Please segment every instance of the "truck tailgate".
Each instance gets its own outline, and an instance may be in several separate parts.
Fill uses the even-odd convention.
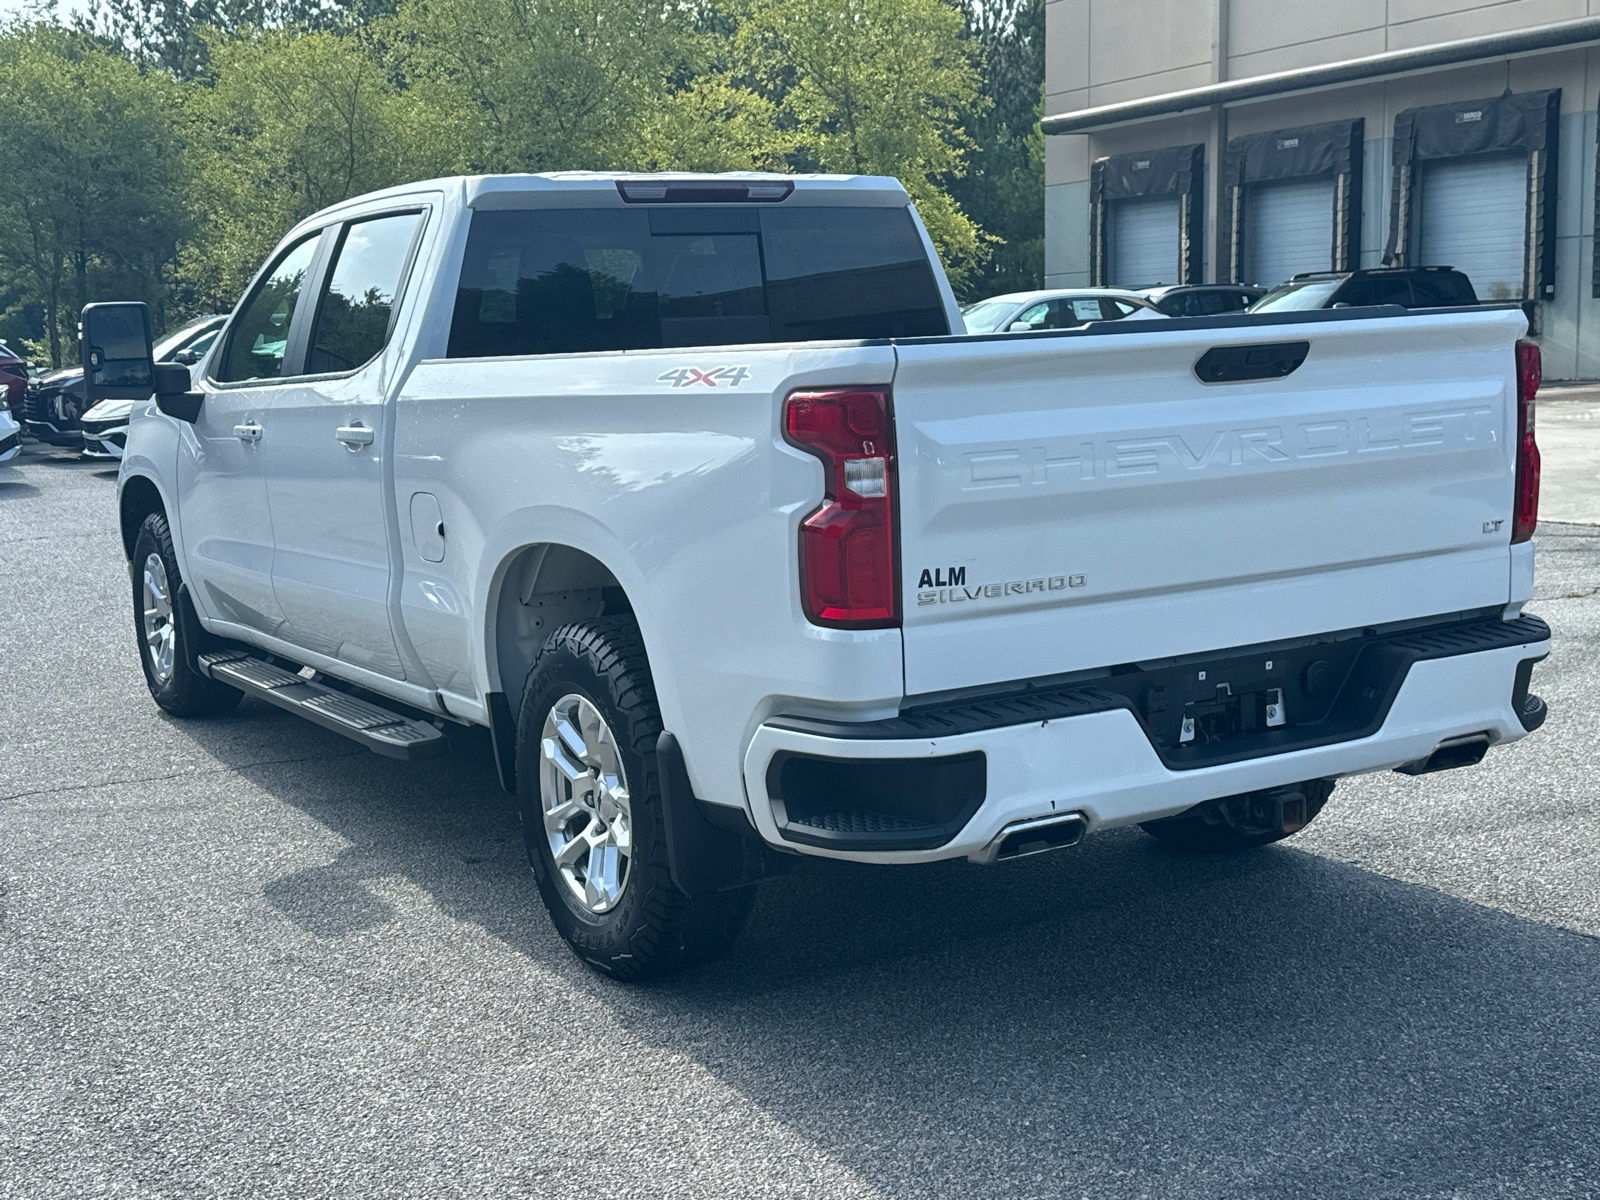
[[[1120,332],[900,344],[893,396],[898,444],[906,689],[916,695],[1259,643],[1503,604],[1508,600],[1516,428],[1514,343],[1526,328],[1519,311],[1498,309],[1353,320]],[[1194,365],[1210,348],[1309,341],[1305,362],[1284,379],[1201,384]]]

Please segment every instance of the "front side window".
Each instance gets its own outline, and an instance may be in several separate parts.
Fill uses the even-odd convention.
[[[449,340],[449,357],[487,357],[851,338],[883,338],[948,334],[949,327],[933,273],[908,209],[784,208],[674,206],[660,209],[483,211],[473,214]]]
[[[375,357],[387,342],[392,313],[414,236],[423,214],[412,212],[353,222],[344,231],[320,299],[307,367],[310,374],[343,372],[357,368]]]
[[[279,259],[233,324],[225,358],[216,377],[221,383],[281,377],[289,332],[305,279],[315,253],[320,233],[314,233],[295,244]]]
[[[1047,328],[1047,321],[1051,314],[1051,304],[1047,302],[1040,302],[1028,308],[1017,316],[1012,324],[1023,323],[1034,329],[1040,329]]]

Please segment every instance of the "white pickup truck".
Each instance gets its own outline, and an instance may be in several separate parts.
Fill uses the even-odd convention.
[[[180,717],[225,711],[248,693],[402,759],[442,751],[452,726],[487,726],[503,784],[518,797],[530,861],[553,920],[579,955],[612,976],[635,979],[705,959],[736,937],[757,881],[798,853],[884,864],[1010,860],[1128,824],[1193,849],[1256,846],[1293,833],[1316,815],[1341,775],[1464,767],[1539,726],[1546,707],[1528,688],[1550,631],[1521,608],[1531,595],[1538,472],[1531,408],[1539,361],[1515,306],[1409,312],[1388,308],[1099,323],[1068,331],[969,337],[919,217],[894,180],[853,177],[572,175],[440,179],[365,196],[320,212],[291,231],[238,305],[199,375],[151,361],[141,306],[90,306],[82,330],[92,396],[140,396],[120,471],[120,517],[145,672],[157,704]]]

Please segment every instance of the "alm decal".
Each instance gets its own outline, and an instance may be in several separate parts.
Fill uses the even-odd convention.
[[[751,373],[748,366],[735,366],[718,366],[703,370],[690,367],[676,368],[665,372],[659,376],[657,382],[669,383],[675,388],[683,388],[701,384],[714,389],[720,385],[735,388],[749,378]]]

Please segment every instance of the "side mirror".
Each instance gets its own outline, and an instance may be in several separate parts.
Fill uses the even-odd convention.
[[[187,366],[192,366],[196,364],[198,360],[196,354],[191,350],[185,349],[179,351],[174,354],[171,361]]]
[[[80,359],[84,366],[85,399],[89,407],[104,399],[147,399],[155,388],[155,376],[148,309],[144,303],[102,303],[88,305],[82,311],[80,323]]]
[[[197,420],[204,397],[203,393],[190,391],[191,373],[188,366],[178,362],[164,362],[154,364],[155,401],[158,409],[167,415],[192,424]]]
[[[1026,322],[1017,321],[1008,326],[1008,332],[1026,332],[1034,330],[1034,326]]]

